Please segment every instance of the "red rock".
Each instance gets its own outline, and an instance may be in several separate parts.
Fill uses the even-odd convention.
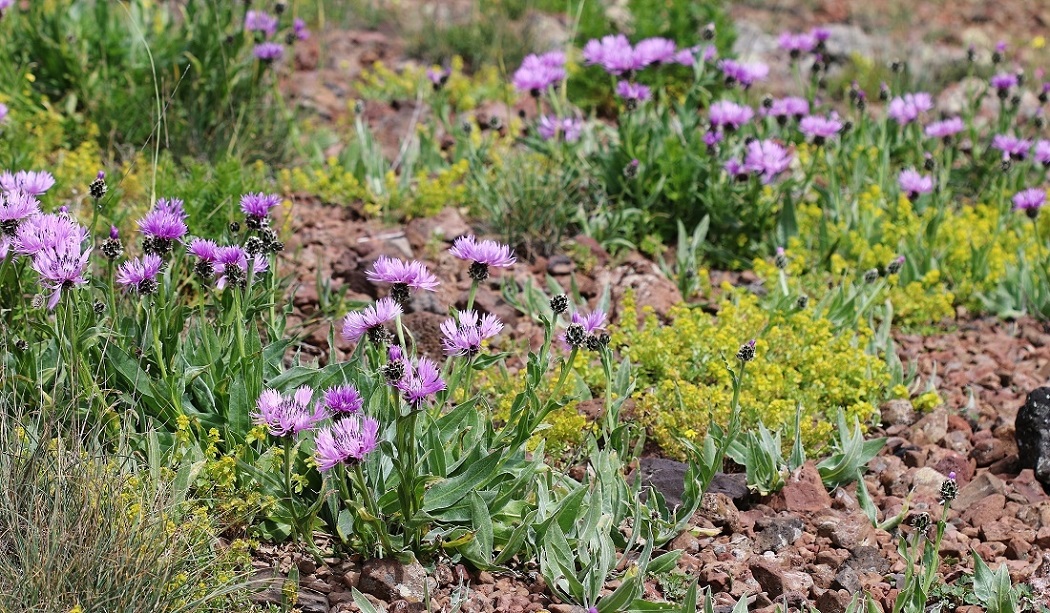
[[[1014,560],[1026,560],[1030,551],[1032,546],[1030,542],[1018,537],[1014,537],[1007,542],[1005,551],[1007,558]]]
[[[978,467],[986,467],[999,460],[1005,457],[1008,453],[1006,443],[998,438],[992,438],[979,441],[975,443],[973,448],[970,453],[970,457],[974,459]]]
[[[947,425],[949,432],[953,432],[957,431],[965,433],[968,436],[972,435],[973,431],[969,423],[961,416],[957,414],[949,414],[947,418]]]
[[[1004,494],[994,494],[978,501],[966,509],[962,509],[962,514],[963,520],[978,528],[996,521],[1002,517],[1006,500]]]
[[[768,505],[776,511],[786,511],[800,513],[811,513],[831,508],[832,500],[825,488],[816,467],[816,463],[811,460],[790,475],[785,486],[771,497]]]

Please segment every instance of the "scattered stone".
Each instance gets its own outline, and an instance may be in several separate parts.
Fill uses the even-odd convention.
[[[941,442],[947,434],[948,428],[948,413],[946,409],[940,408],[935,410],[931,413],[925,416],[915,423],[912,429],[912,442],[916,445],[935,445]]]
[[[978,501],[994,494],[1003,494],[1005,491],[1005,484],[1001,479],[987,472],[982,472],[969,483],[962,487],[953,503],[953,507],[957,509],[966,509],[973,505]]]
[[[1033,469],[1038,480],[1046,486],[1050,486],[1050,387],[1041,387],[1029,393],[1015,420],[1016,438],[1021,466]]]
[[[769,520],[761,531],[757,534],[754,544],[755,551],[760,554],[769,551],[776,553],[791,545],[801,538],[804,524],[798,517],[791,516],[787,517],[776,517]]]
[[[390,559],[372,559],[363,565],[358,589],[362,592],[373,595],[388,602],[400,599],[416,602],[422,602],[427,586],[427,572],[417,561],[407,565],[396,560]]]
[[[907,399],[893,399],[884,403],[880,408],[883,426],[886,427],[898,425],[910,425],[915,419],[916,413],[911,401]]]
[[[817,599],[815,604],[817,609],[822,613],[845,613],[852,598],[851,592],[843,588],[838,590],[830,590],[826,591]]]
[[[662,494],[668,506],[673,507],[682,504],[682,498],[684,491],[684,480],[688,466],[684,463],[662,458],[652,457],[644,457],[639,462],[639,469],[641,473],[642,487],[651,487]]]
[[[811,513],[831,508],[832,500],[825,488],[816,467],[816,462],[810,461],[789,475],[785,486],[778,492],[772,495],[769,504],[774,510],[802,513]]]

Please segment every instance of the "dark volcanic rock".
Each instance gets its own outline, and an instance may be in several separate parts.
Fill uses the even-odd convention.
[[[1040,387],[1028,394],[1026,401],[1016,416],[1016,439],[1022,468],[1033,468],[1038,480],[1045,485],[1050,485],[1050,387]]]

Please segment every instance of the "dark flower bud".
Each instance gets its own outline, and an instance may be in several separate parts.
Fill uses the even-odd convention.
[[[928,171],[934,170],[935,166],[935,162],[932,156],[927,154],[924,161],[924,169]]]
[[[409,302],[410,294],[409,286],[405,283],[395,283],[391,286],[390,295],[396,302],[402,306],[406,306]]]
[[[388,382],[394,382],[403,378],[405,371],[404,361],[400,360],[393,360],[381,367],[381,373]]]
[[[554,314],[560,314],[566,312],[568,308],[568,300],[565,294],[555,296],[550,299],[550,308]]]
[[[262,239],[257,236],[251,236],[244,242],[244,248],[247,253],[254,256],[261,254],[264,250],[264,243]]]
[[[585,345],[587,349],[594,352],[598,352],[602,347],[597,336],[593,335],[588,335],[585,340]]]
[[[573,323],[566,328],[565,337],[566,343],[572,348],[579,348],[584,346],[587,341],[588,335],[585,329],[581,324]]]
[[[23,339],[19,339],[15,341],[14,347],[19,351],[22,352],[28,351],[29,347],[28,342]]]
[[[756,347],[756,340],[752,339],[741,346],[736,355],[736,357],[740,362],[746,363],[754,360],[756,353],[755,349]]]
[[[902,268],[906,258],[902,255],[896,258],[889,263],[886,268],[887,274],[891,275],[898,274]]]
[[[201,279],[206,281],[211,279],[215,271],[214,263],[212,261],[204,259],[198,259],[194,266],[194,273]]]
[[[638,159],[634,159],[624,166],[623,173],[626,179],[633,179],[637,176],[639,164]]]
[[[797,309],[802,310],[808,307],[809,298],[808,295],[802,294],[797,299],[795,305]]]
[[[240,232],[240,225],[238,222],[234,221],[229,223],[229,230],[231,233],[235,233],[235,234]]]
[[[916,531],[921,534],[925,533],[929,528],[931,524],[931,519],[929,514],[925,512],[914,513],[910,518],[909,522]]]
[[[763,108],[769,109],[773,107],[774,99],[768,95],[763,98],[762,103]]]
[[[952,502],[958,494],[959,489],[957,483],[954,478],[950,478],[943,482],[940,491],[940,498],[946,503]],[[953,477],[955,473],[953,473],[948,476]]]
[[[902,60],[898,59],[891,62],[890,68],[893,73],[900,73],[904,71],[906,67],[906,63]]]
[[[975,47],[971,45],[967,50],[967,60],[972,63],[976,61],[976,51]]]
[[[96,315],[101,315],[105,312],[107,307],[105,303],[99,300],[95,300],[93,304],[93,310]]]
[[[880,275],[878,269],[873,268],[866,271],[863,276],[863,279],[866,284],[871,284],[875,283],[878,279]]]
[[[471,279],[478,282],[483,281],[489,277],[489,265],[482,262],[475,261],[470,265],[468,273]]]
[[[702,39],[708,41],[713,39],[716,31],[714,23],[708,23],[704,28],[702,32]]]
[[[95,180],[93,180],[89,186],[89,192],[92,198],[99,201],[107,192],[107,185],[105,181],[105,175],[104,171],[99,171]]]

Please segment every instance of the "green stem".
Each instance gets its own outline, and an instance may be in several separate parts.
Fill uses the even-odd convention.
[[[291,515],[292,535],[293,541],[298,540],[299,536],[304,536],[299,521],[298,514],[296,510],[291,476],[292,468],[292,453],[293,441],[290,435],[283,436],[284,459],[284,481],[286,493],[288,497],[288,509]]]
[[[473,307],[479,282],[477,280],[473,280],[469,291],[467,304],[466,307],[466,311],[471,311]]]
[[[361,490],[363,500],[369,513],[372,517],[371,521],[374,525],[386,554],[392,553],[394,550],[385,526],[382,523],[378,507],[366,482],[360,462],[354,463],[354,473],[356,476],[358,488]]]

